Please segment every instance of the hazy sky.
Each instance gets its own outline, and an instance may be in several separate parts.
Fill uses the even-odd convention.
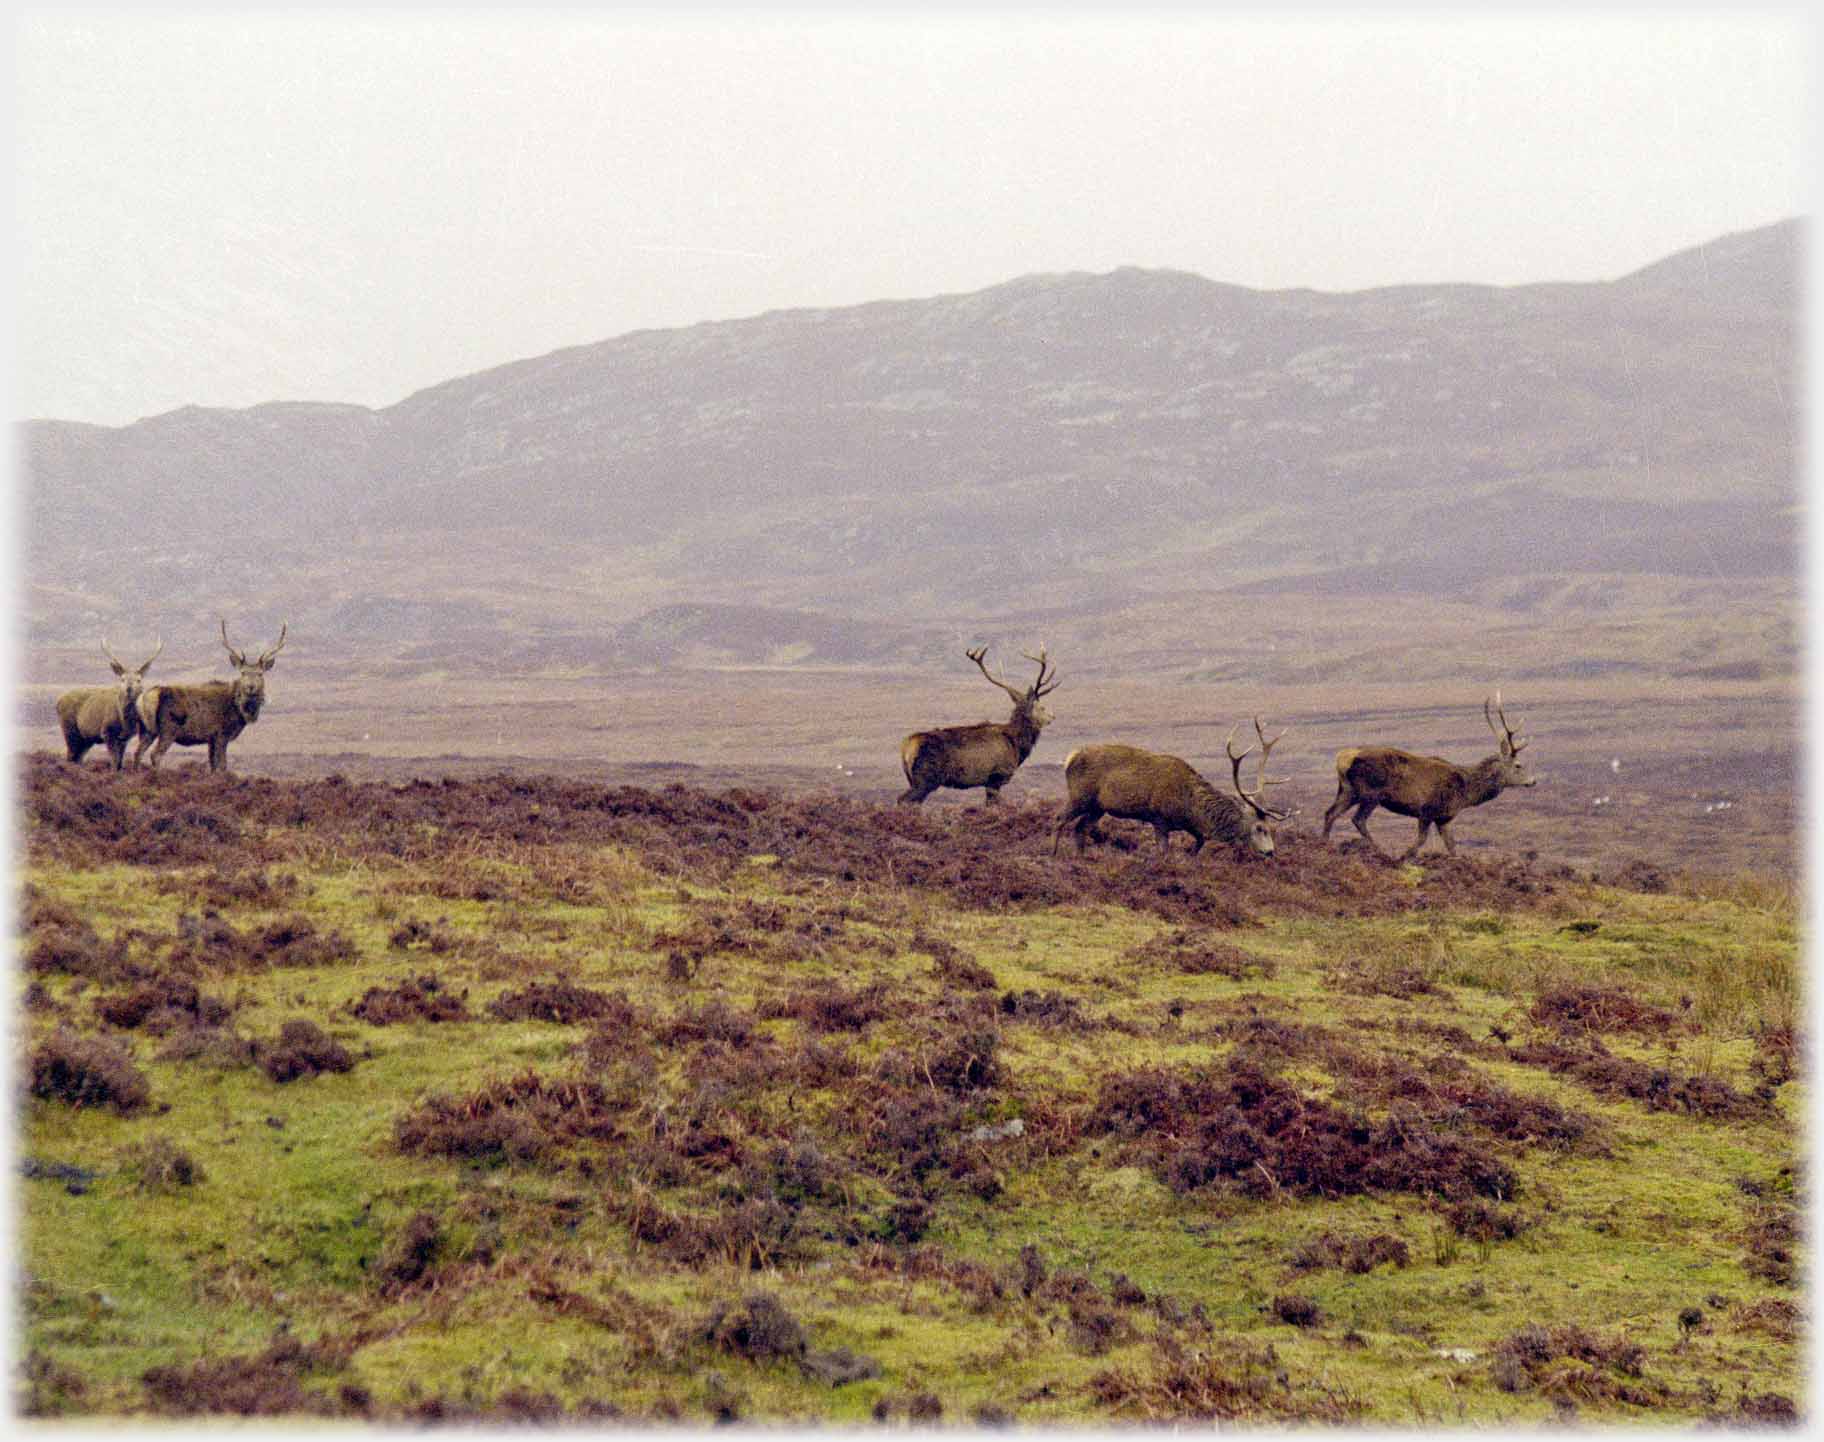
[[[1608,280],[1686,247],[1808,210],[1815,29],[1797,8],[1731,16],[1670,8],[1590,14],[1545,10],[1468,18],[1359,9],[1273,21],[1223,9],[993,11],[464,11],[136,14],[23,12],[16,21],[16,413],[119,424],[189,403],[239,407],[277,398],[388,405],[432,383],[570,344],[770,310],[972,290],[1032,272],[1158,265],[1252,287],[1348,290],[1406,282]]]

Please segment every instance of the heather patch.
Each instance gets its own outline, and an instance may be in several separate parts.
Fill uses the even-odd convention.
[[[314,1022],[306,1018],[296,1018],[283,1022],[275,1038],[254,1042],[254,1056],[257,1063],[270,1079],[280,1084],[329,1072],[347,1072],[355,1066],[355,1058],[347,1049],[329,1036]]]
[[[107,1025],[123,1029],[142,1029],[150,1035],[164,1035],[180,1027],[221,1026],[228,1018],[232,1010],[226,1002],[200,991],[194,983],[182,978],[161,977],[126,994],[100,997],[95,1004],[96,1016]]]
[[[345,1350],[329,1342],[308,1344],[284,1335],[259,1354],[208,1359],[185,1366],[170,1365],[151,1368],[141,1377],[148,1407],[157,1415],[175,1417],[226,1415],[246,1417],[335,1416],[346,1412],[343,1403],[320,1389],[306,1386],[305,1382],[333,1376],[346,1366]]]
[[[465,1097],[434,1095],[398,1119],[394,1128],[394,1144],[406,1154],[437,1155],[488,1163],[545,1161],[576,1142],[611,1143],[619,1138],[619,1111],[600,1086],[592,1081],[547,1077],[529,1069],[514,1077],[496,1080]]]
[[[349,1009],[352,1015],[372,1025],[381,1026],[415,1022],[446,1022],[470,1020],[471,1016],[463,997],[448,992],[436,975],[425,973],[392,987],[370,987]]]
[[[1643,1004],[1627,992],[1614,988],[1584,986],[1550,990],[1539,995],[1528,1014],[1535,1023],[1569,1033],[1625,1031],[1669,1036],[1681,1029],[1681,1020],[1674,1012]]]
[[[106,1038],[89,1038],[61,1028],[31,1052],[28,1061],[28,1089],[32,1096],[78,1108],[105,1107],[120,1113],[134,1113],[146,1107],[151,1096],[149,1082],[125,1049]]]
[[[1650,1110],[1678,1112],[1713,1120],[1732,1120],[1764,1117],[1769,1109],[1766,1099],[1742,1093],[1718,1076],[1681,1072],[1617,1055],[1592,1037],[1575,1046],[1557,1042],[1541,1042],[1508,1048],[1509,1059],[1569,1077],[1600,1096],[1625,1098],[1641,1102]]]
[[[1284,1082],[1244,1063],[1219,1070],[1143,1070],[1116,1074],[1104,1083],[1084,1130],[1127,1140],[1136,1156],[1145,1157],[1162,1181],[1179,1192],[1225,1182],[1250,1195],[1342,1196],[1374,1191],[1402,1191],[1450,1198],[1513,1196],[1519,1184],[1514,1171],[1490,1153],[1445,1134],[1407,1110],[1377,1122],[1300,1093]]]

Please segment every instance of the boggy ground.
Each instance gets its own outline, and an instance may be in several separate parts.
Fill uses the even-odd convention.
[[[400,1420],[1358,1421],[1796,1420],[1801,1401],[1797,1118],[1803,1114],[1795,901],[1782,883],[1626,867],[1600,885],[1526,855],[1397,866],[1291,827],[1275,860],[1156,851],[1149,831],[1117,822],[1087,855],[1049,854],[1054,806],[906,809],[850,797],[585,783],[516,774],[389,783],[109,772],[28,757],[21,781],[22,1408],[31,1415],[284,1415]]]

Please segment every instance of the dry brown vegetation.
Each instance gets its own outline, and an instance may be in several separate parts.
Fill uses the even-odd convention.
[[[24,794],[32,855],[69,866],[149,865],[142,838],[168,819],[225,842],[190,857],[186,864],[233,868],[282,865],[331,848],[412,862],[438,856],[446,872],[462,863],[439,855],[440,838],[460,834],[478,860],[528,847],[594,846],[632,849],[659,873],[721,881],[753,855],[772,855],[788,874],[845,883],[886,883],[940,894],[961,907],[1001,909],[1099,903],[1125,907],[1186,926],[1240,928],[1263,913],[1361,917],[1433,908],[1551,907],[1565,878],[1534,862],[1445,858],[1428,865],[1423,887],[1412,887],[1383,862],[1296,837],[1271,861],[1127,851],[1116,845],[1111,858],[1053,860],[1048,854],[1050,813],[1044,808],[1007,806],[972,815],[963,829],[946,810],[896,810],[835,796],[784,797],[739,789],[714,795],[674,785],[658,791],[503,776],[457,785],[418,781],[402,786],[352,784],[338,777],[298,783],[232,775],[139,782],[152,800],[129,825],[99,777],[39,756],[29,762]],[[344,945],[300,917],[248,937],[206,912],[186,939],[205,949],[242,954],[250,964],[314,964],[299,955]],[[713,915],[661,940],[688,960],[743,944],[762,951],[777,944],[762,915]],[[433,952],[454,943],[416,918],[394,932],[395,947]],[[811,921],[817,933],[834,934],[838,918]]]
[[[1338,1284],[1428,1295],[1464,1250],[1504,1279],[1589,1225],[1592,1203],[1565,1194],[1669,1137],[1741,1127],[1774,1157],[1804,1046],[1788,1012],[1723,1039],[1706,1012],[1601,964],[1581,975],[1563,959],[1619,942],[1586,879],[1534,855],[1436,857],[1407,870],[1287,827],[1275,859],[1157,851],[1120,835],[1088,857],[1050,858],[1052,807],[902,809],[849,795],[615,786],[510,774],[390,783],[179,772],[123,778],[34,756],[23,773],[21,939],[37,1146],[71,1116],[161,1117],[170,1097],[193,1113],[112,1153],[135,1198],[197,1214],[251,1150],[231,1094],[284,1158],[313,1145],[303,1121],[326,1094],[363,1126],[348,1211],[185,1279],[191,1298],[309,1296],[315,1341],[233,1346],[108,1382],[41,1347],[21,1380],[28,1411],[77,1414],[96,1404],[164,1415],[336,1416],[389,1421],[776,1420],[782,1388],[813,1416],[1001,1424],[1016,1418],[1344,1421],[1405,1415],[1327,1378],[1329,1360],[1425,1331],[1399,1309],[1377,1317]],[[1507,1341],[1457,1372],[1464,1394],[1615,1416],[1777,1418],[1784,1392],[1704,1393],[1669,1347],[1507,1316]],[[592,1370],[401,1389],[372,1382],[389,1328],[450,1327],[470,1307],[619,1349]],[[1770,1168],[1730,1197],[1724,1250],[1756,1288],[1797,1285],[1801,1180]],[[981,1354],[1064,1369],[961,1399],[910,1363],[925,1347],[895,1333],[937,1318],[993,1331]],[[1746,1287],[1677,1333],[1793,1348],[1797,1318]],[[1129,1199],[1200,1291],[1187,1295],[1108,1239]],[[806,1297],[825,1287],[903,1320],[835,1347]],[[792,1389],[874,1388],[862,1412],[827,1413]],[[105,1175],[46,1157],[27,1176],[87,1188]],[[1631,906],[1685,883],[1637,868]],[[66,1335],[57,1302],[28,1300],[41,1337]],[[1257,1226],[1271,1237],[1252,1254],[1222,1233]],[[1208,1278],[1245,1275],[1228,1296]]]

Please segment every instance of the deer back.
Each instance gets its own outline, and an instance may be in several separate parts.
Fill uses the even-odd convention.
[[[1021,749],[1020,737],[1011,733],[1009,723],[982,722],[934,729],[910,734],[901,745],[902,763],[909,779],[915,771],[942,778],[952,784],[980,785],[998,771],[1016,767],[1025,760],[1036,740],[1036,730]]]
[[[1348,749],[1337,753],[1338,774],[1357,802],[1371,800],[1396,814],[1450,816],[1470,803],[1470,770],[1437,756],[1420,755],[1389,747],[1374,746]]]
[[[1092,799],[1098,809],[1110,815],[1183,830],[1206,840],[1239,841],[1245,834],[1244,807],[1219,791],[1183,759],[1118,743],[1105,743],[1077,749],[1066,760],[1066,782],[1072,803]]]
[[[1207,785],[1188,764],[1177,758],[1118,743],[1102,743],[1073,750],[1066,763],[1066,783],[1073,800],[1085,796],[1092,797],[1102,809],[1116,816],[1179,807],[1197,785]]]
[[[67,731],[73,724],[83,735],[93,738],[101,737],[109,728],[121,728],[127,724],[121,705],[121,691],[118,686],[75,688],[59,696],[56,703],[60,723]]]
[[[247,724],[235,703],[235,683],[224,681],[159,686],[153,731],[161,736],[169,734],[176,743],[188,745],[201,744],[219,735],[231,741]]]

